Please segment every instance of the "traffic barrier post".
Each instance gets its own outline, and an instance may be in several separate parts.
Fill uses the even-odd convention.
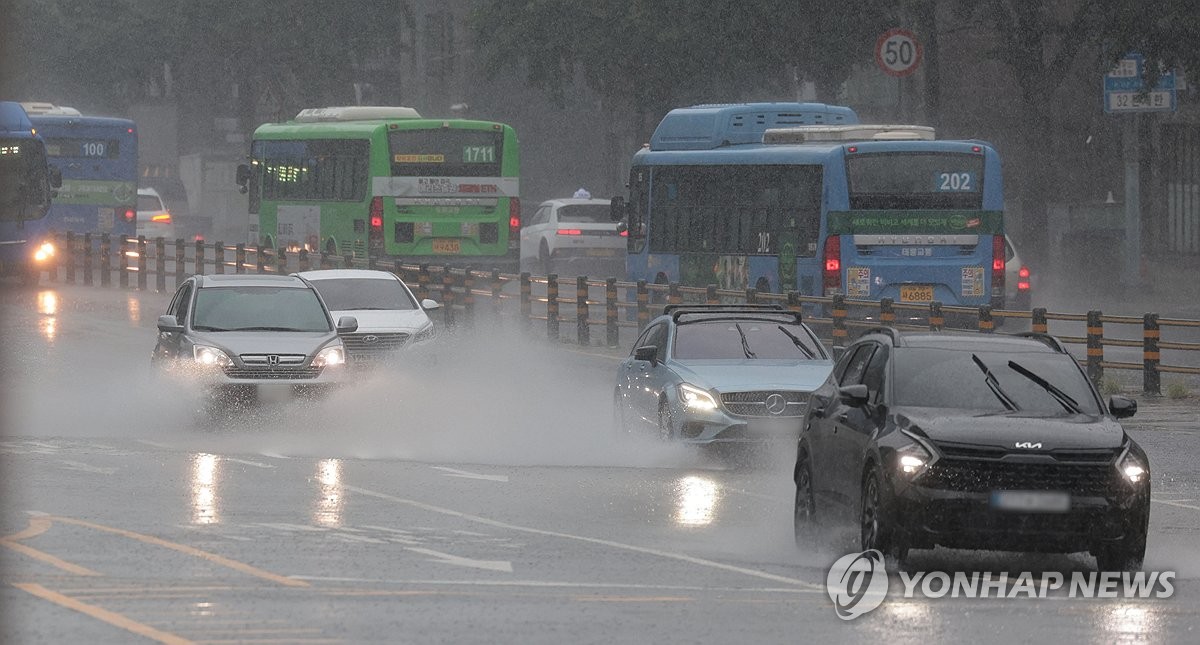
[[[195,241],[194,258],[194,274],[203,275],[205,271],[206,255],[206,246],[203,241],[199,239]]]
[[[73,232],[67,232],[65,236],[65,241],[63,259],[66,265],[65,272],[65,279],[68,284],[74,284],[76,281],[76,272],[74,252],[75,252],[75,236]]]
[[[185,243],[182,238],[177,238],[175,242],[175,288],[181,286],[185,278],[186,269],[185,266],[186,256]]]
[[[235,247],[235,274],[245,274],[246,254],[244,243],[238,243]]]
[[[427,264],[420,264],[418,268],[418,298],[423,300],[429,298],[430,290],[429,292],[430,275]]]
[[[787,309],[794,312],[801,313],[802,311],[802,305],[799,293],[796,291],[792,290],[787,292],[786,296],[787,300]]]
[[[584,346],[590,345],[590,332],[588,302],[588,285],[586,276],[577,276],[576,281],[576,308],[577,330],[577,344]]]
[[[319,257],[319,269],[324,270],[333,269],[333,263],[328,252],[322,251]]]
[[[309,271],[311,267],[311,261],[307,249],[301,248],[298,252],[298,257],[299,271],[302,272]]]
[[[1044,334],[1048,333],[1048,327],[1047,310],[1044,308],[1034,308],[1032,311],[1031,332]]]
[[[277,267],[277,273],[280,275],[284,275],[288,274],[288,262],[286,250],[284,247],[280,247],[277,251],[276,259]]]
[[[1103,362],[1104,358],[1102,313],[1098,310],[1092,310],[1087,313],[1086,362],[1088,376],[1098,388],[1103,378]]]
[[[558,277],[556,273],[552,273],[547,276],[547,334],[549,339],[554,340],[559,340],[559,292]]]
[[[118,283],[121,288],[128,288],[130,267],[129,258],[129,242],[127,237],[121,235],[118,247],[119,258],[118,267]]]
[[[942,308],[942,303],[939,301],[933,301],[930,303],[929,322],[929,327],[930,331],[940,331],[944,328],[945,320]]]
[[[682,304],[682,296],[680,290],[680,284],[677,282],[671,282],[668,286],[668,304]]]
[[[894,303],[891,298],[882,298],[880,301],[880,320],[883,325],[888,326],[895,326],[895,318]]]
[[[83,278],[85,286],[93,286],[93,279],[94,255],[92,244],[92,233],[85,233],[83,244],[83,268],[84,274]]]
[[[166,240],[159,236],[155,241],[156,254],[155,255],[155,272],[156,282],[155,287],[157,292],[161,293],[166,291]]]
[[[991,305],[980,305],[978,312],[978,331],[982,333],[992,333],[994,330],[994,323]]]
[[[354,268],[353,263],[353,253],[346,253],[342,255],[343,261],[343,268],[350,269]]]
[[[636,284],[636,316],[639,331],[645,329],[649,321],[649,311],[648,307],[649,301],[649,295],[646,280],[638,280]]]
[[[464,322],[466,327],[470,328],[474,326],[475,306],[474,287],[475,283],[474,270],[471,266],[467,266],[464,272],[463,281],[463,288]]]
[[[255,255],[255,259],[256,271],[258,274],[262,274],[266,273],[266,257],[265,250],[262,244],[257,244],[254,249]]]
[[[137,289],[143,291],[147,289],[148,273],[147,242],[144,236],[140,235],[136,239],[137,257]]]
[[[219,275],[224,274],[225,272],[225,261],[224,257],[225,245],[221,240],[214,243],[214,272]]]
[[[706,286],[706,292],[705,297],[706,303],[712,305],[719,304],[719,299],[717,293],[717,286],[714,284],[710,284]]]
[[[1159,316],[1155,313],[1145,313],[1143,320],[1143,390],[1145,394],[1157,396],[1161,394],[1161,385],[1159,368],[1160,362],[1159,342],[1160,338]]]
[[[745,291],[745,304],[757,304],[757,290],[753,288],[746,288]]]
[[[606,343],[608,347],[617,347],[619,344],[619,327],[618,322],[619,310],[617,304],[617,299],[618,295],[615,278],[611,277],[606,279],[605,288],[606,310]]]
[[[111,285],[111,241],[110,234],[106,233],[102,233],[100,247],[100,261],[101,287],[107,287]]]
[[[456,315],[453,309],[455,298],[453,287],[454,277],[449,266],[441,266],[442,274],[441,278],[442,286],[443,310],[444,321],[447,327],[452,327],[455,325]]]
[[[499,268],[492,268],[490,283],[491,289],[491,295],[493,314],[498,321],[502,316],[503,308],[503,300],[502,296],[503,282]]]
[[[522,272],[519,277],[520,297],[520,316],[526,326],[531,321],[532,313],[532,284],[530,272]]]

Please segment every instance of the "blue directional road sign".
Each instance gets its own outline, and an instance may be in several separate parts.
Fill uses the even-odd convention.
[[[1104,76],[1104,109],[1108,113],[1157,112],[1172,112],[1177,110],[1176,76],[1172,70],[1166,70],[1161,73],[1155,86],[1144,93],[1142,86],[1145,73],[1145,63],[1143,57],[1137,54],[1130,54],[1120,60],[1114,69]]]

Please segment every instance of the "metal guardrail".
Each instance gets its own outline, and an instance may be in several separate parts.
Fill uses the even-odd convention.
[[[479,314],[516,319],[529,326],[544,323],[547,338],[562,341],[562,324],[575,323],[574,342],[592,345],[592,328],[603,327],[605,345],[617,347],[623,327],[641,329],[668,304],[699,303],[774,303],[805,314],[805,321],[836,348],[851,340],[851,331],[884,324],[910,330],[962,330],[993,334],[997,321],[1028,320],[1033,332],[1050,333],[1051,321],[1085,323],[1086,336],[1057,336],[1065,344],[1086,345],[1085,357],[1080,360],[1090,378],[1099,385],[1107,370],[1141,371],[1145,394],[1161,395],[1161,374],[1200,375],[1200,367],[1161,364],[1161,351],[1200,351],[1200,342],[1163,341],[1162,330],[1200,329],[1200,320],[1165,318],[1150,312],[1141,317],[1105,315],[1097,309],[1084,314],[1048,312],[1044,307],[1026,311],[993,310],[988,304],[977,308],[948,306],[936,301],[926,304],[896,303],[889,298],[878,301],[849,300],[839,294],[831,297],[806,296],[794,291],[781,294],[680,285],[622,281],[612,278],[593,280],[583,275],[565,281],[556,275],[534,276],[527,272],[515,274],[423,263],[419,264],[265,248],[261,246],[122,237],[115,240],[108,234],[66,235],[61,236],[57,263],[48,268],[50,279],[56,281],[62,271],[65,283],[91,285],[109,287],[116,272],[119,287],[146,290],[152,277],[155,291],[165,292],[172,281],[172,290],[193,274],[285,273],[326,268],[365,268],[390,270],[412,287],[418,298],[441,297],[443,324],[472,326]],[[1142,363],[1106,361],[1105,347],[1142,348]],[[1105,337],[1105,325],[1141,328],[1140,338]],[[545,285],[545,295],[535,295],[533,285]],[[603,299],[592,299],[592,289],[603,289]],[[491,304],[482,313],[477,307],[480,298]],[[603,309],[604,319],[593,318],[591,311]],[[519,285],[514,294],[504,290],[513,283]],[[575,311],[564,315],[564,306]],[[515,309],[506,303],[519,301]]]

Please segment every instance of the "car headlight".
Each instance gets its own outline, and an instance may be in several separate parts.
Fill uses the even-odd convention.
[[[934,461],[933,454],[923,443],[914,436],[904,431],[905,436],[912,440],[912,442],[898,449],[896,467],[901,475],[907,477],[914,477],[923,471]]]
[[[317,355],[313,362],[313,367],[325,367],[337,365],[341,365],[345,363],[345,354],[342,346],[332,346],[321,350]]]
[[[221,349],[214,347],[202,345],[196,345],[192,347],[194,358],[199,364],[222,367],[228,367],[234,365],[229,356]]]
[[[39,262],[43,262],[54,256],[56,252],[56,249],[53,243],[49,242],[44,242],[38,247],[33,256],[35,261]]]
[[[718,406],[715,400],[707,391],[683,382],[680,386],[680,398],[686,408],[695,411],[709,411],[716,410]]]
[[[435,337],[435,329],[432,322],[416,333],[413,339],[412,343],[419,343],[431,340]]]
[[[1130,483],[1137,484],[1145,481],[1148,475],[1148,469],[1147,465],[1130,451],[1127,449],[1123,456],[1118,462],[1117,467],[1122,477]]]

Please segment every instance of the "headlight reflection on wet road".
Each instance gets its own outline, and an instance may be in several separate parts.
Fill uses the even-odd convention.
[[[217,494],[217,478],[219,474],[219,460],[217,456],[204,453],[197,453],[192,460],[192,476],[191,487],[192,509],[192,524],[218,524],[220,520],[218,509],[219,501]]]
[[[324,459],[317,462],[317,472],[318,494],[313,513],[313,522],[317,525],[327,527],[340,527],[342,523],[342,514],[344,503],[344,492],[341,477],[341,459]]]
[[[676,485],[676,510],[674,519],[677,524],[684,526],[707,526],[713,522],[717,505],[721,497],[720,487],[714,480],[704,477],[692,475],[681,478]]]
[[[58,294],[54,291],[46,290],[38,292],[37,301],[37,311],[42,317],[39,321],[39,331],[46,340],[53,341],[57,334],[57,316],[59,308]]]

